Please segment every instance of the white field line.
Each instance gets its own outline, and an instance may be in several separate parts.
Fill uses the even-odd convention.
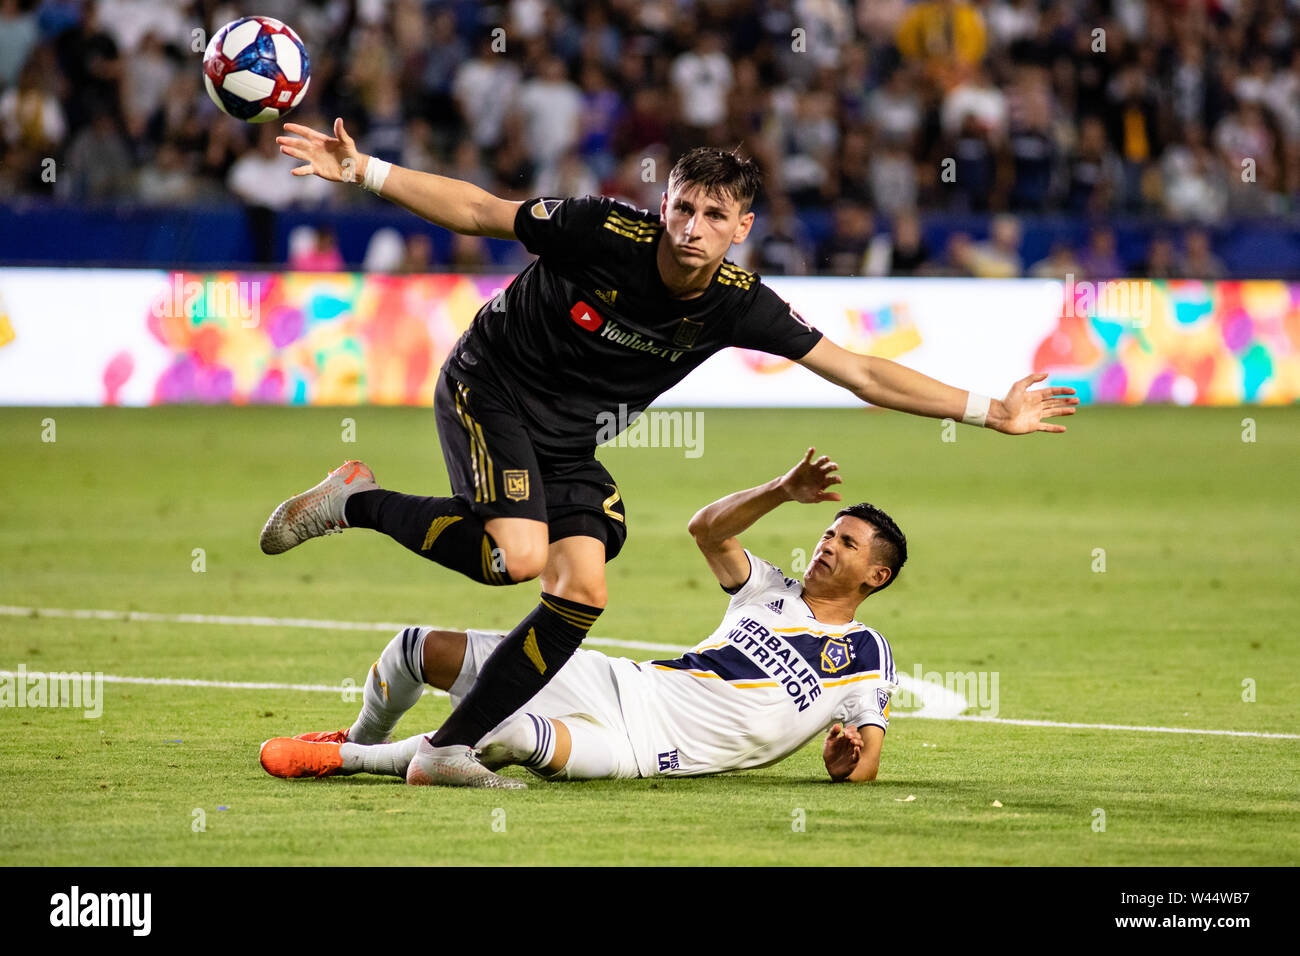
[[[292,627],[357,631],[396,632],[413,625],[387,622],[358,622],[300,618],[159,613],[134,611],[40,608],[0,605],[0,616],[158,623],[209,624],[273,627]],[[970,706],[964,697],[941,685],[916,679],[908,675],[898,674],[898,684],[920,701],[921,707],[912,713],[920,716],[939,718],[961,714]],[[686,646],[596,637],[587,637],[585,644],[623,649],[680,654],[690,648]],[[159,678],[159,683],[168,682],[183,686],[240,687],[248,689],[288,689],[341,692],[345,689],[311,685],[204,683]],[[106,681],[147,683],[151,678],[105,677]],[[436,629],[456,629],[435,625]]]
[[[961,714],[969,705],[965,698],[948,688],[898,672],[896,679],[900,687],[922,700],[922,708],[913,712],[895,712],[890,716],[1068,729],[1099,729],[1141,732],[1210,735],[1283,739],[1300,739],[1300,734],[1089,723],[1079,723],[990,717]],[[397,631],[412,625],[382,622],[354,622],[310,619],[93,610],[53,609],[0,605],[0,616],[130,621],[157,623],[216,624],[366,631]],[[181,686],[235,689],[259,689],[358,694],[361,687],[261,682],[242,682],[102,675],[103,682],[161,686]],[[690,649],[686,646],[590,637],[584,643],[622,648],[667,652],[680,652]],[[24,670],[29,678],[45,677],[42,672]],[[444,691],[426,688],[427,695],[446,696]],[[17,671],[0,670],[1,677],[17,677]]]

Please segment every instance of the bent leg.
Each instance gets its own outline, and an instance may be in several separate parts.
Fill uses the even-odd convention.
[[[454,495],[450,497],[409,496],[388,490],[361,491],[348,497],[344,516],[350,526],[370,528],[391,536],[410,551],[482,583],[502,585],[534,579],[545,566],[547,538],[546,492],[530,435],[514,410],[490,389],[468,386],[450,377],[444,368],[435,391],[435,412],[441,449]]]
[[[481,668],[479,678],[431,742],[436,747],[455,745],[475,747],[490,731],[529,702],[574,653],[601,612],[605,603],[604,544],[596,538],[573,537],[552,542],[544,578],[563,593],[554,593],[544,588],[539,605],[504,639]]]

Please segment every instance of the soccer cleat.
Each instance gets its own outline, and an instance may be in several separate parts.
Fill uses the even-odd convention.
[[[419,749],[407,768],[406,779],[407,784],[422,786],[436,785],[481,788],[526,789],[527,785],[521,781],[496,775],[481,764],[470,747],[461,745],[434,747],[427,736],[420,742]]]
[[[350,460],[334,470],[321,482],[312,488],[281,503],[271,515],[261,532],[259,544],[265,554],[280,554],[311,538],[340,532],[348,527],[345,518],[345,504],[348,497],[357,491],[374,490],[379,487],[370,468],[360,461]]]
[[[283,778],[324,777],[337,773],[342,766],[341,745],[336,743],[302,741],[296,738],[273,738],[261,744],[259,760],[262,766],[270,775]]]
[[[329,732],[311,732],[295,735],[293,739],[308,742],[317,742],[341,744],[348,742],[348,735],[350,728],[345,728],[341,730]]]

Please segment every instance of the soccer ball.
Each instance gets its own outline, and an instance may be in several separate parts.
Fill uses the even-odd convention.
[[[251,16],[234,21],[221,28],[213,37],[206,48],[203,64],[205,87],[211,99],[225,113],[243,121],[261,123],[278,119],[297,106],[307,92],[310,80],[310,64],[305,48],[297,34],[281,21],[269,17]]]

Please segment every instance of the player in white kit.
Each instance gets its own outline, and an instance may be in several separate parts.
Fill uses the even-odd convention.
[[[530,702],[478,742],[483,763],[494,768],[516,763],[552,780],[698,775],[765,766],[785,758],[830,726],[822,754],[831,779],[861,781],[875,779],[896,679],[891,649],[880,633],[854,619],[863,599],[893,582],[906,558],[906,538],[888,515],[865,503],[842,510],[820,539],[801,583],[744,549],[736,536],[785,500],[809,503],[841,500],[827,488],[841,481],[835,463],[812,450],[785,476],[716,501],[696,514],[688,527],[720,585],[732,595],[720,626],[706,639],[677,659],[639,662],[580,649]],[[502,634],[407,628],[390,642],[368,675],[361,714],[348,730],[266,741],[260,755],[265,770],[280,777],[324,776],[362,772],[405,776],[409,783],[423,784],[418,756],[423,734],[383,745],[399,718],[421,697],[425,683],[450,691],[453,703],[468,690]]]

